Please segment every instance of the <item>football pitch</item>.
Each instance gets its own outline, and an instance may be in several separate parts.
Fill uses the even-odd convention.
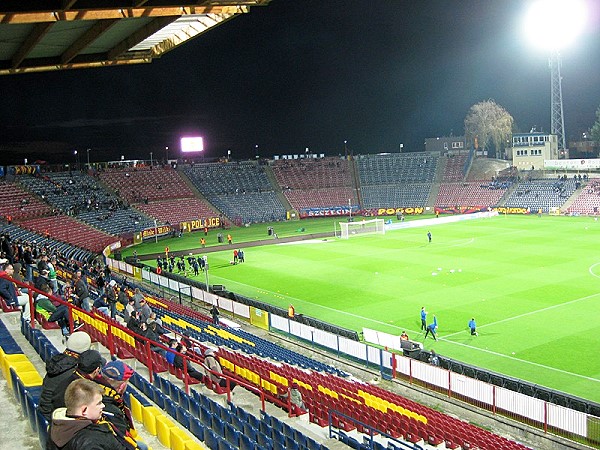
[[[412,340],[423,342],[426,349],[434,349],[441,355],[598,402],[600,395],[600,222],[588,217],[499,216],[456,223],[387,231],[385,235],[356,236],[346,240],[330,238],[278,244],[270,240],[268,245],[244,249],[246,263],[231,265],[232,250],[212,253],[208,255],[210,284],[224,284],[228,290],[285,308],[292,303],[297,312],[358,331],[365,327],[396,335],[406,330]],[[438,322],[438,341],[425,340],[420,328],[420,310],[423,305],[428,312],[428,324],[436,314]],[[479,336],[470,336],[466,325],[473,316],[477,321]],[[432,243],[427,242],[427,230],[432,232]],[[330,222],[323,228],[331,231],[334,225]]]

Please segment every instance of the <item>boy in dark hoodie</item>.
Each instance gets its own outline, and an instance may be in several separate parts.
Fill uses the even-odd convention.
[[[81,379],[71,382],[65,393],[65,400],[66,408],[59,408],[53,412],[50,428],[50,441],[47,449],[52,450],[58,448],[65,450],[83,449],[88,450],[123,450],[127,447],[120,443],[112,427],[103,417],[104,405],[102,401],[103,390],[101,386],[87,379]]]

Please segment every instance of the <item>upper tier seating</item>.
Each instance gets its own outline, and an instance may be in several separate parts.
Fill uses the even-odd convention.
[[[82,249],[65,242],[60,242],[37,233],[25,229],[11,223],[11,225],[0,223],[0,233],[9,235],[12,241],[16,241],[33,243],[34,242],[41,247],[48,247],[53,253],[57,253],[68,259],[74,259],[78,261],[89,261],[93,259],[95,255],[88,250]]]
[[[154,225],[153,220],[136,210],[125,205],[121,199],[103,188],[96,179],[86,174],[78,172],[60,172],[46,174],[37,177],[27,176],[18,177],[19,182],[47,200],[51,205],[69,215],[73,215],[93,226],[110,234],[119,235],[136,232]]]
[[[265,168],[253,162],[236,163],[230,163],[208,164],[195,166],[187,166],[183,169],[194,185],[207,199],[228,217],[238,224],[247,223],[284,220],[286,211],[283,205],[270,184]]]
[[[180,199],[172,199],[161,201],[154,201],[147,204],[141,203],[136,205],[136,209],[141,211],[148,216],[153,217],[163,223],[169,222],[174,225],[185,221],[201,219],[215,216],[215,212],[202,200],[195,198],[184,198]]]
[[[439,157],[425,153],[412,153],[410,154],[361,155],[357,159],[358,168],[361,186],[387,184],[416,183],[430,183],[434,181]]]
[[[364,209],[373,208],[415,207],[421,207],[426,205],[431,189],[431,183],[417,183],[419,184],[401,185],[383,185],[361,186],[361,192]]]
[[[279,160],[275,161],[272,167],[276,180],[283,190],[290,189],[307,190],[320,188],[343,187],[352,187],[352,180],[348,161],[343,159],[332,157],[327,158],[291,160]]]
[[[179,172],[169,167],[165,168],[154,166],[151,171],[150,167],[110,169],[99,174],[100,180],[117,192],[119,196],[131,204],[136,203],[140,203],[145,201],[160,200],[180,198],[190,198],[194,197],[194,193],[182,178]]]
[[[446,165],[444,166],[444,170],[442,178],[443,181],[446,182],[463,181],[465,175],[464,171],[468,156],[467,154],[462,154],[460,155],[454,155],[450,156],[445,159]]]
[[[587,185],[583,187],[582,191],[567,209],[568,213],[579,214],[590,214],[597,215],[600,211],[600,179],[590,179]]]
[[[71,217],[62,215],[60,216],[51,216],[32,219],[22,222],[22,226],[43,235],[48,235],[53,238],[87,249],[93,252],[99,253],[110,244],[115,242],[115,238],[78,221]]]
[[[302,190],[288,190],[283,193],[294,209],[300,210],[308,208],[333,207],[348,206],[348,201],[352,201],[352,205],[357,205],[357,200],[353,188],[344,187],[340,188],[329,188]]]
[[[27,191],[17,184],[5,181],[0,181],[0,216],[5,217],[11,216],[14,219],[20,219],[40,216],[51,213],[51,208],[41,200]]]
[[[504,205],[510,207],[530,208],[532,212],[536,212],[541,208],[543,213],[547,213],[551,207],[560,207],[575,191],[575,180],[571,179],[566,180],[544,179],[536,180],[521,182],[512,193]]]
[[[508,187],[508,183],[493,183],[483,184],[479,182],[465,182],[461,183],[442,183],[434,206],[443,207],[466,206],[496,206],[505,193]]]

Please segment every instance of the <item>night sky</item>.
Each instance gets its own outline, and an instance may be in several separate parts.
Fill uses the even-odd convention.
[[[21,163],[23,159],[73,159],[73,150],[78,149],[82,164],[88,147],[92,161],[129,158],[164,158],[166,145],[172,158],[178,147],[178,137],[193,132],[205,137],[206,157],[224,156],[230,148],[234,158],[254,157],[256,144],[261,156],[310,152],[332,155],[344,152],[344,139],[353,153],[398,152],[402,142],[405,151],[423,151],[425,138],[463,133],[463,121],[472,104],[491,98],[508,110],[522,132],[536,126],[546,131],[550,129],[550,77],[547,55],[527,44],[520,27],[526,4],[520,0],[343,0],[273,0],[268,7],[253,7],[250,13],[225,23],[147,65],[40,73],[0,77],[0,163]],[[573,140],[593,125],[600,100],[600,10],[590,11],[588,27],[575,45],[563,52],[563,91],[566,135]],[[17,148],[28,149],[23,153],[15,153]]]

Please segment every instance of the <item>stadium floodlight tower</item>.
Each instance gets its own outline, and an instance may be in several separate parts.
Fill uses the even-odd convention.
[[[536,0],[530,6],[524,21],[525,32],[531,42],[549,53],[549,65],[551,73],[551,133],[557,136],[559,157],[564,158],[566,154],[566,137],[564,127],[561,66],[561,50],[573,43],[585,25],[586,9],[584,0]]]

